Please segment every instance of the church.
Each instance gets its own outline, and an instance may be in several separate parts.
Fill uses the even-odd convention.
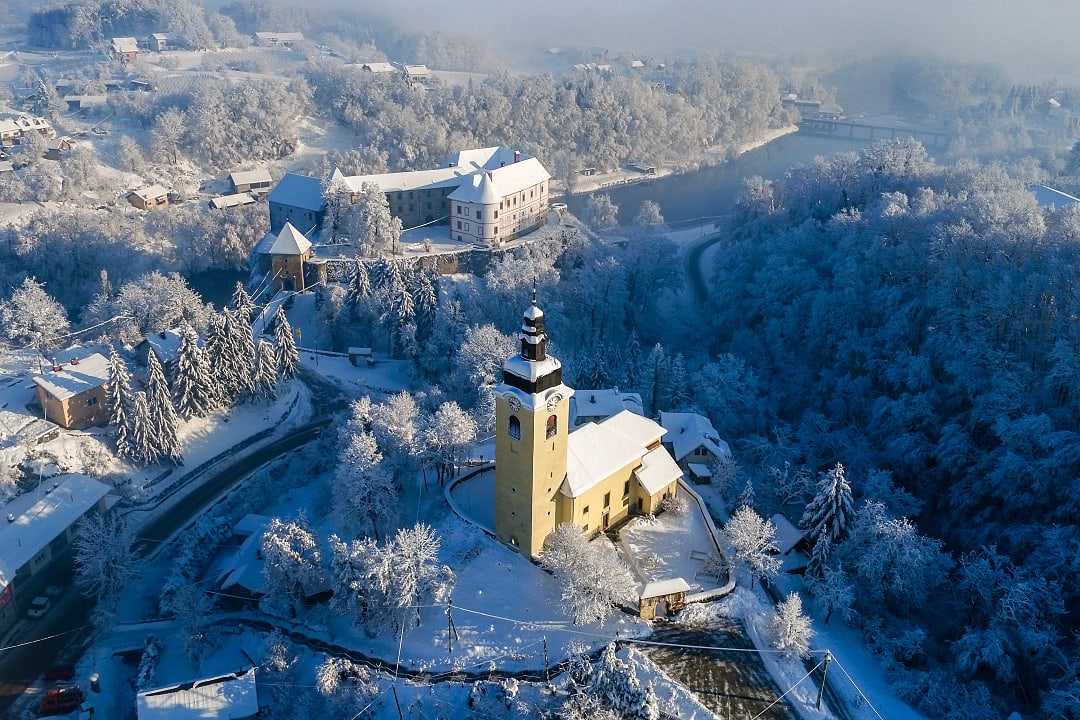
[[[504,361],[502,383],[496,386],[496,451],[495,530],[499,538],[526,555],[535,556],[542,552],[544,541],[557,525],[571,522],[590,535],[602,532],[632,514],[656,513],[664,499],[675,496],[682,471],[661,441],[667,431],[656,422],[625,409],[601,422],[588,422],[569,432],[569,409],[574,390],[563,383],[561,362],[548,354],[544,314],[534,300],[523,316],[520,353]]]

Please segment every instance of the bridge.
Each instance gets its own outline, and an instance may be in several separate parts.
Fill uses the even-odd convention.
[[[843,119],[817,118],[804,118],[797,123],[800,133],[816,136],[849,140],[862,143],[883,139],[914,138],[929,148],[946,149],[953,135],[946,131],[870,124]]]

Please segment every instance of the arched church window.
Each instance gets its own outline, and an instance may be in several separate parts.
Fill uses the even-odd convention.
[[[546,437],[549,439],[555,436],[558,431],[558,421],[556,415],[552,415],[547,419],[546,430]]]
[[[508,433],[511,438],[519,441],[521,437],[521,424],[519,419],[515,416],[510,416],[508,423]]]

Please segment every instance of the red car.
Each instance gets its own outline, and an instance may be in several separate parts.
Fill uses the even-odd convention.
[[[75,668],[71,665],[60,665],[52,668],[47,671],[44,676],[45,680],[50,682],[63,681],[70,681],[74,679],[75,673]]]
[[[74,687],[55,688],[48,690],[38,706],[38,716],[45,716],[66,714],[78,709],[84,699],[84,694],[80,688]]]

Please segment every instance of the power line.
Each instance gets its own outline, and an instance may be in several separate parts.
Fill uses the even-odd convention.
[[[821,666],[825,662],[822,660],[818,665],[813,668],[801,678],[786,691],[778,697],[763,710],[753,717],[751,720],[757,720],[761,717],[791,692]]]
[[[86,628],[91,627],[90,625],[85,625],[62,632],[48,636],[0,648],[0,652],[2,652],[18,648],[43,642],[70,634],[77,632]]]
[[[880,720],[885,720],[881,713],[877,710],[851,676],[842,665],[834,653],[831,658],[838,666],[861,697]]]

